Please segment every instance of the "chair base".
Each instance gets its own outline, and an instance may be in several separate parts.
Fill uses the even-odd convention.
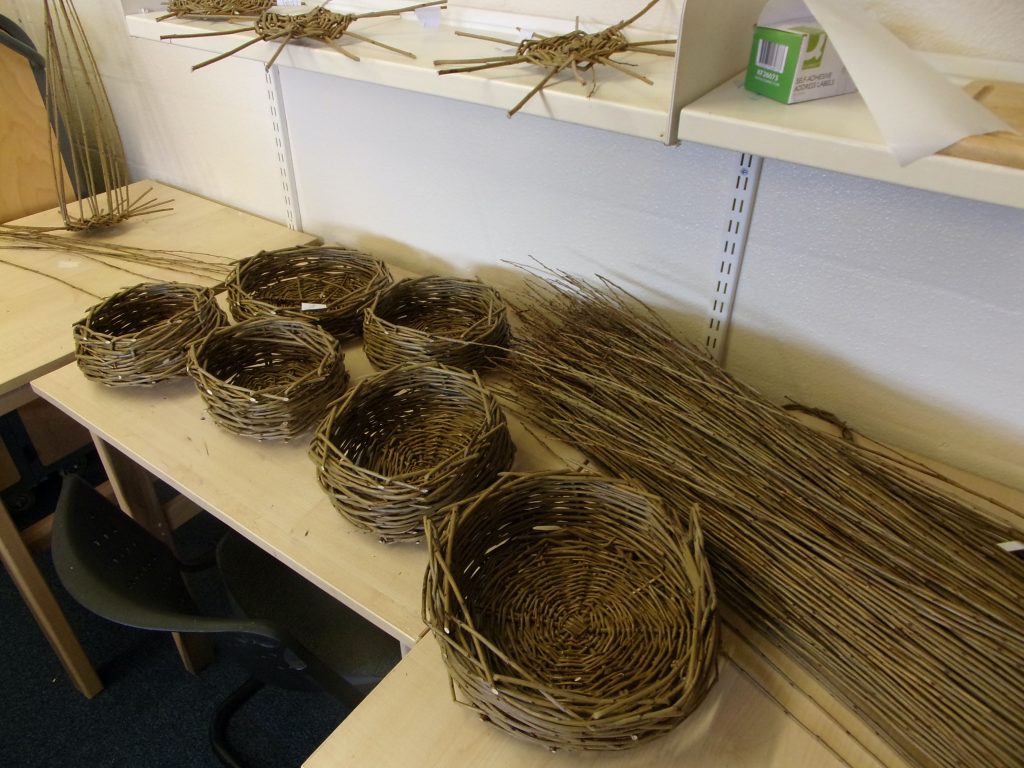
[[[209,731],[209,738],[211,746],[218,759],[225,768],[246,768],[246,763],[232,750],[227,737],[227,730],[232,716],[257,693],[265,687],[265,683],[251,676],[229,695],[219,707],[211,723]]]

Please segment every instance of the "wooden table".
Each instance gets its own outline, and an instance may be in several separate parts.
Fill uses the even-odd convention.
[[[149,280],[177,280],[200,283],[213,281],[170,270],[131,266],[135,274],[60,250],[12,249],[0,248],[0,339],[4,348],[0,361],[0,414],[14,410],[34,398],[28,383],[36,377],[61,366],[73,359],[72,323],[81,318],[88,307],[121,288]],[[170,201],[171,211],[132,219],[104,233],[87,238],[138,247],[194,251],[234,260],[264,249],[280,248],[315,241],[311,236],[152,181],[131,184],[129,191],[135,197],[150,188],[157,199]],[[32,559],[6,508],[0,504],[0,558],[76,687],[89,697],[101,690],[101,683]],[[25,226],[54,227],[62,224],[56,209],[11,222]],[[126,508],[155,501],[141,485],[133,503],[131,487],[114,488]]]

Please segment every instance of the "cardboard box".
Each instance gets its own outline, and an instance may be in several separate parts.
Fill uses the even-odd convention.
[[[855,91],[856,87],[823,29],[811,17],[789,21],[756,25],[744,86],[749,90],[780,102],[790,104]]]

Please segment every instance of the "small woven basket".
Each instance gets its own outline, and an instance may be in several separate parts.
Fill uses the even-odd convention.
[[[189,349],[188,369],[213,420],[222,427],[242,436],[264,439],[289,439],[306,431],[321,418],[331,402],[341,396],[347,386],[348,375],[339,341],[310,321],[262,316],[214,331]]]
[[[313,320],[329,333],[342,341],[357,337],[362,331],[363,312],[392,281],[391,273],[383,262],[358,251],[341,247],[299,246],[272,251],[264,251],[238,262],[227,281],[228,303],[233,317],[238,320],[267,315]]]
[[[405,362],[436,362],[465,370],[485,369],[501,356],[511,340],[506,305],[496,290],[475,280],[430,276],[402,280],[380,294],[374,304],[364,312],[364,348],[369,361],[381,370]]]
[[[442,507],[480,491],[511,466],[515,451],[504,415],[492,395],[485,390],[476,375],[435,365],[414,363],[399,366],[361,381],[340,401],[334,405],[317,430],[310,447],[310,456],[317,466],[317,478],[339,512],[359,528],[378,534],[383,542],[421,538],[425,517],[434,517]]]
[[[620,480],[581,474],[508,474],[478,496],[449,508],[445,522],[427,525],[429,558],[424,587],[424,618],[440,644],[455,696],[504,731],[554,750],[614,750],[628,748],[674,727],[696,708],[716,680],[718,636],[716,599],[695,507],[688,527],[659,500]]]
[[[74,348],[77,364],[86,377],[109,386],[147,386],[186,373],[186,355],[189,345],[227,322],[226,316],[218,306],[212,289],[180,283],[143,283],[118,292],[88,310],[84,318],[73,325]]]

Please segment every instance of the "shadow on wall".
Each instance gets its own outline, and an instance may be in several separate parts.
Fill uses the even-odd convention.
[[[752,367],[739,374],[726,358],[726,368],[774,402],[783,403],[788,399],[831,412],[861,434],[905,451],[984,477],[1011,488],[1024,490],[1024,435],[1013,432],[1006,424],[992,421],[892,384],[871,371],[856,366],[829,351],[788,342],[783,338],[767,336],[757,330],[740,325],[732,325],[730,342],[735,348],[761,349]]]

